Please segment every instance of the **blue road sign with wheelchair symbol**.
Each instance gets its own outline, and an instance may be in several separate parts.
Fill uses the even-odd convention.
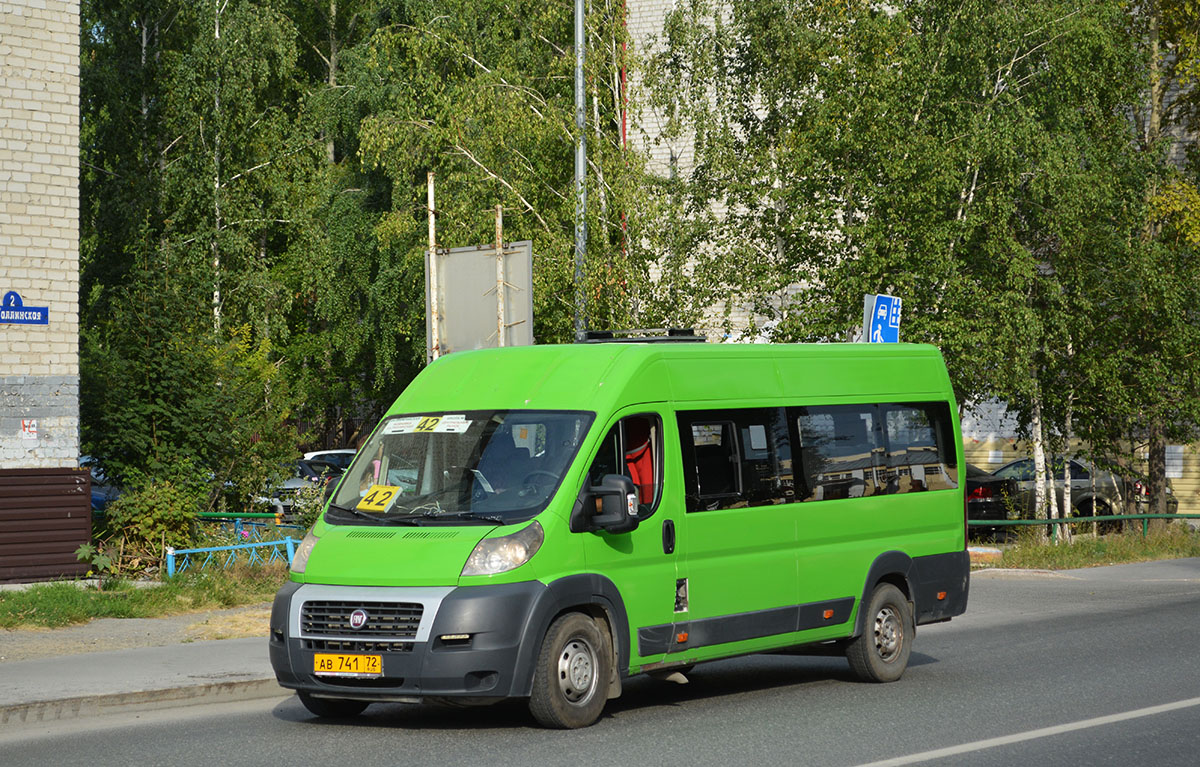
[[[864,302],[863,340],[872,343],[898,343],[902,298],[881,294],[865,294]]]

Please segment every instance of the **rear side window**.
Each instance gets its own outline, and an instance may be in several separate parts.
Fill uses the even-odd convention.
[[[885,432],[885,457],[891,492],[917,492],[927,490],[953,489],[958,486],[955,446],[948,408],[944,403],[909,403],[880,405]]]
[[[897,403],[795,408],[805,492],[804,500],[829,500],[957,488],[958,472],[952,423],[948,405],[943,402],[929,403]]]
[[[711,510],[787,503],[795,499],[791,452],[791,438],[784,408],[757,408],[751,409],[697,411],[682,411],[677,415],[684,457],[687,506],[689,511]]]

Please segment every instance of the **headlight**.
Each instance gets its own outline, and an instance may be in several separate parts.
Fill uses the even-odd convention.
[[[472,552],[462,570],[461,575],[465,576],[497,574],[511,570],[527,562],[538,550],[544,539],[544,533],[539,523],[534,521],[527,527],[515,533],[506,536],[482,539]]]
[[[309,557],[319,538],[309,531],[295,552],[291,566],[291,572],[299,574],[304,573]]]

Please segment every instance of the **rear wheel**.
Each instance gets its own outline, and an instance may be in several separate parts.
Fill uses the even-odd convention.
[[[1101,501],[1087,500],[1076,507],[1073,516],[1077,518],[1081,517],[1110,516],[1114,513],[1107,504]],[[1109,521],[1096,522],[1095,529],[1098,534],[1103,535],[1122,532],[1122,521]]]
[[[308,711],[317,716],[327,718],[349,718],[359,714],[370,704],[365,701],[342,699],[332,699],[316,697],[304,692],[298,692],[297,694],[301,702]]]
[[[911,606],[903,593],[893,585],[885,583],[876,587],[866,607],[864,629],[861,635],[853,639],[847,647],[846,656],[852,671],[859,680],[874,682],[890,682],[898,680],[905,670],[911,653],[911,645],[915,630]]]
[[[546,728],[571,729],[589,726],[599,718],[605,704],[611,671],[611,654],[606,633],[589,617],[580,613],[569,613],[561,616],[552,623],[543,641],[534,675],[529,707],[536,720]]]

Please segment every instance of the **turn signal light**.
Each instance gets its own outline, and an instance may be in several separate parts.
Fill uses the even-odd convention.
[[[832,618],[835,612],[831,609],[826,609],[823,614],[824,620],[828,620]]]
[[[946,599],[947,595],[947,591],[941,591],[937,593],[936,598],[940,601]]]
[[[677,643],[683,643],[687,642],[689,634],[686,632],[681,632],[677,634],[676,639]]]

